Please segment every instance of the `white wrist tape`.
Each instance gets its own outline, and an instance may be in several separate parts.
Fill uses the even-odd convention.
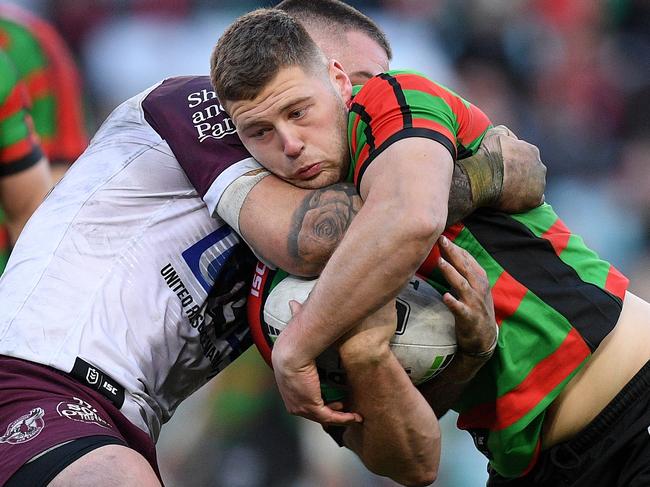
[[[248,194],[258,182],[259,182],[271,173],[264,169],[256,169],[245,174],[234,180],[224,191],[217,205],[217,212],[219,216],[235,230],[237,234],[241,236],[239,224],[239,217],[241,209]]]

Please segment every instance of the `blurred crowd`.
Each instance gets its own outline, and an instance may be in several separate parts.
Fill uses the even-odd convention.
[[[415,68],[449,87],[483,109],[494,122],[509,126],[519,137],[537,145],[548,168],[547,197],[570,228],[631,278],[631,291],[650,300],[650,2],[643,0],[360,0],[348,2],[377,20],[392,41],[395,54],[393,68]],[[340,451],[318,428],[285,415],[270,374],[253,353],[249,353],[180,410],[161,437],[159,459],[168,486],[376,486],[393,484],[367,474],[354,458]],[[239,13],[261,6],[271,6],[275,1],[232,0],[26,0],[14,2],[52,22],[70,48],[81,74],[88,131],[91,135],[114,106],[166,76],[207,73],[209,53],[221,32]],[[474,450],[468,435],[455,431],[452,416],[444,420],[443,465],[437,486],[481,485],[486,476],[484,462]]]

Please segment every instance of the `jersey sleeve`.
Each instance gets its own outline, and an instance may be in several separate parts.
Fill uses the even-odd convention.
[[[62,38],[48,22],[35,16],[28,11],[11,4],[2,4],[0,8],[0,34],[4,39],[4,49],[16,68],[19,78],[25,83],[31,102],[30,113],[43,150],[51,162],[59,162],[72,163],[86,148],[88,140],[82,103],[81,78],[71,53]]]
[[[352,101],[348,126],[348,135],[352,160],[350,177],[359,189],[363,174],[371,162],[388,147],[399,140],[411,137],[420,137],[437,141],[447,149],[454,160],[466,157],[475,152],[490,124],[488,117],[479,109],[472,105],[450,90],[415,72],[409,71],[392,71],[374,77],[360,89]]]
[[[29,104],[28,96],[24,85],[18,79],[14,67],[4,52],[0,50],[0,178],[17,173],[34,165],[42,158],[42,152],[39,145],[28,110]]]
[[[78,158],[88,145],[88,138],[84,114],[81,77],[72,56],[64,42],[55,30],[44,22],[35,31],[48,63],[41,75],[44,86],[49,81],[49,87],[33,95],[35,108],[40,108],[34,115],[34,122],[42,142],[43,148],[51,162],[62,162],[70,165]]]
[[[216,208],[223,193],[234,180],[251,171],[262,168],[245,148],[239,139],[232,121],[219,102],[207,76],[177,77],[165,80],[148,94],[142,103],[145,119],[160,136],[167,142],[187,177],[207,205],[212,215],[216,215]]]

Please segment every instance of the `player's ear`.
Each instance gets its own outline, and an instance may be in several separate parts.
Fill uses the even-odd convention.
[[[342,65],[337,61],[333,59],[330,59],[328,65],[328,70],[330,77],[330,79],[333,84],[338,90],[344,101],[346,102],[352,97],[352,85],[349,78],[343,69]]]

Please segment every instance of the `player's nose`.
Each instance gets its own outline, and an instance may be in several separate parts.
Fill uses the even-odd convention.
[[[304,143],[300,137],[296,134],[290,131],[286,131],[281,135],[283,147],[283,151],[286,156],[290,158],[295,158],[299,156],[304,148]]]

